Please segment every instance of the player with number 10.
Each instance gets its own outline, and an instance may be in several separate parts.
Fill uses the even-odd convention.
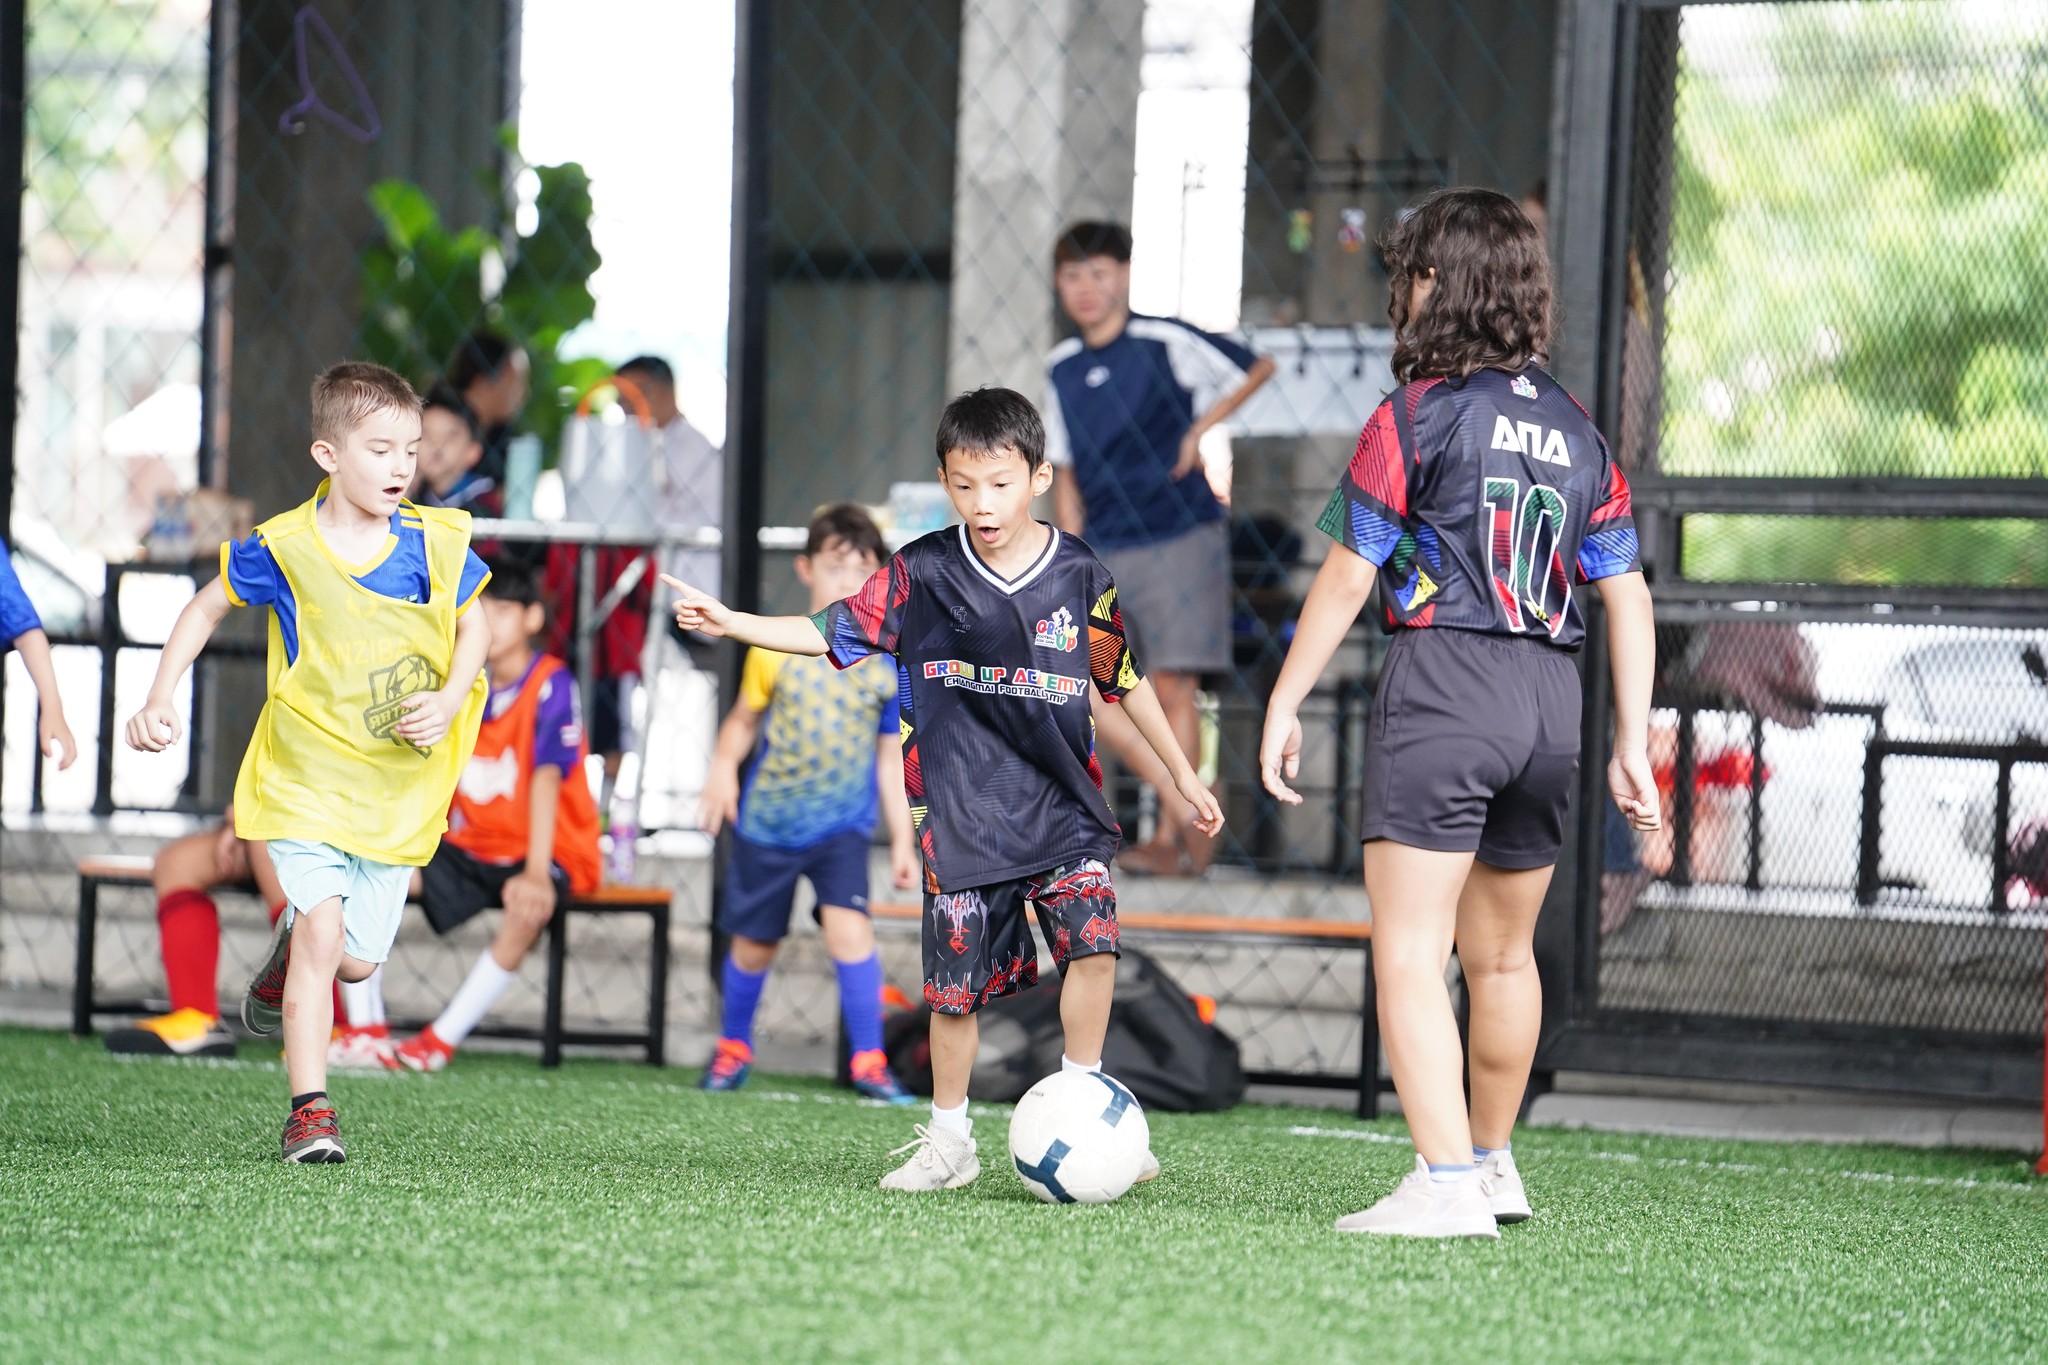
[[[1416,1168],[1385,1200],[1337,1222],[1339,1230],[1436,1237],[1498,1237],[1497,1225],[1529,1217],[1529,1204],[1508,1147],[1540,1031],[1540,987],[1532,956],[1533,929],[1559,853],[1580,750],[1581,687],[1573,656],[1586,635],[1574,583],[1593,582],[1607,614],[1616,708],[1610,792],[1637,831],[1657,828],[1659,804],[1645,747],[1654,647],[1651,601],[1639,565],[1628,485],[1587,413],[1540,366],[1550,343],[1551,290],[1544,240],[1512,200],[1489,190],[1442,190],[1424,198],[1386,236],[1397,389],[1373,414],[1319,524],[1335,541],[1314,583],[1269,707],[1261,747],[1262,782],[1289,804],[1303,740],[1297,710],[1377,585],[1385,629],[1394,637],[1375,694],[1364,763],[1364,876],[1374,918],[1375,978],[1388,1061],[1418,1153]],[[1471,1004],[1469,1110],[1458,1035],[1443,975],[1454,939]]]

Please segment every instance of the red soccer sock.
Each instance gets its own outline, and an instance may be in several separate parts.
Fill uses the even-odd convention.
[[[164,894],[157,906],[161,950],[172,1011],[188,1007],[217,1018],[219,1014],[217,979],[219,944],[219,921],[216,903],[204,890],[180,889]]]

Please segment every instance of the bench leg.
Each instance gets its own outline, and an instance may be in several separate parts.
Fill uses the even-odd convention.
[[[541,1064],[545,1069],[559,1067],[561,1059],[563,998],[565,983],[567,907],[559,907],[549,922],[542,1041]]]
[[[658,1067],[665,1065],[666,998],[670,945],[670,907],[663,903],[651,911],[653,941],[650,946],[650,968],[646,1060],[649,1065]]]
[[[1357,1116],[1361,1119],[1372,1119],[1378,1116],[1379,1067],[1380,1035],[1377,1020],[1377,998],[1372,945],[1367,941],[1362,952],[1363,964],[1359,1082]]]
[[[81,877],[79,888],[79,905],[76,938],[76,956],[72,1008],[72,1034],[82,1037],[92,1034],[98,884],[95,879]]]

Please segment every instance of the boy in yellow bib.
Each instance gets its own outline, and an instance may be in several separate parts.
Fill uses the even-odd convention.
[[[379,366],[350,362],[328,368],[312,386],[312,456],[328,477],[310,501],[261,525],[249,540],[222,546],[222,571],[182,612],[167,642],[145,706],[126,726],[131,747],[161,752],[181,737],[172,691],[231,605],[269,606],[268,698],[238,776],[234,804],[242,837],[266,841],[286,898],[268,960],[252,982],[242,1007],[243,1022],[260,1034],[284,1028],[286,1068],[293,1095],[281,1147],[287,1162],[340,1162],[345,1155],[325,1083],[333,980],[364,981],[387,958],[398,927],[412,869],[429,862],[445,829],[451,795],[475,742],[486,690],[481,673],[490,637],[481,613],[469,610],[489,574],[469,547],[469,514],[414,506],[402,496],[414,475],[421,435],[420,400],[403,378]]]

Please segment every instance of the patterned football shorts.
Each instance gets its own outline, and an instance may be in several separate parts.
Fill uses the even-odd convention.
[[[1071,959],[1106,953],[1117,956],[1119,939],[1115,895],[1108,869],[1100,860],[1086,859],[1054,870],[977,888],[925,894],[922,938],[925,1000],[935,1013],[967,1016],[991,1000],[1032,987],[1038,980],[1038,954],[1025,917],[1025,902],[1032,902],[1057,968],[1063,975]]]

